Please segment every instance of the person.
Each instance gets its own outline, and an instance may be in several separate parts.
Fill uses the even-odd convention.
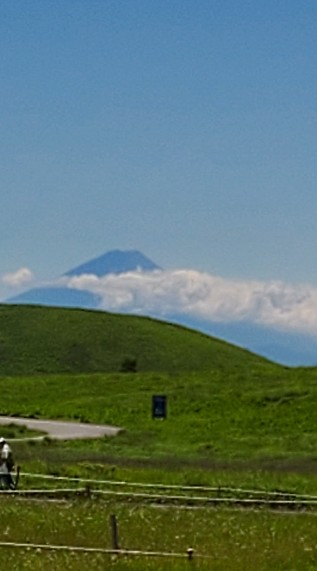
[[[3,437],[0,437],[0,474],[6,486],[11,489],[15,489],[15,485],[11,473],[14,467],[14,461],[11,447]]]

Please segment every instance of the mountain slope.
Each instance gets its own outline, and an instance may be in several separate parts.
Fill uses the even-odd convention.
[[[90,292],[82,290],[77,290],[73,288],[63,287],[48,287],[34,288],[29,290],[15,297],[10,298],[6,303],[13,304],[23,304],[38,305],[60,307],[72,307],[90,309],[96,309],[99,304],[99,297]]]
[[[137,371],[180,372],[185,371],[246,371],[273,367],[277,372],[279,367],[249,352],[195,331],[149,318],[114,314],[99,311],[18,305],[0,305],[0,374],[8,375],[68,372],[119,372],[127,359],[135,360]]]
[[[114,250],[78,266],[63,275],[70,276],[88,274],[93,274],[99,277],[106,275],[110,273],[115,274],[123,273],[140,269],[144,271],[150,271],[161,268],[140,252],[136,250],[126,251]]]
[[[264,357],[270,360],[289,366],[317,366],[317,344],[315,338],[301,333],[279,331],[269,327],[262,326],[258,324],[245,321],[237,322],[216,322],[199,320],[183,315],[171,315],[166,318],[170,322],[180,324],[214,337],[225,340],[230,343],[240,347],[248,348],[248,350]]]

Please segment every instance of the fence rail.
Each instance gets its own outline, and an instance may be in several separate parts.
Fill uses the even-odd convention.
[[[185,495],[178,495],[170,494],[138,492],[119,490],[106,490],[90,488],[90,486],[77,488],[27,488],[15,490],[0,490],[0,496],[24,496],[22,497],[49,499],[83,497],[92,498],[96,497],[113,498],[120,500],[128,499],[133,501],[155,505],[172,505],[180,507],[215,507],[219,506],[247,508],[264,507],[268,509],[283,509],[287,510],[304,509],[317,509],[317,499],[302,498],[297,498],[289,499],[285,498],[257,497],[242,497],[228,496],[220,497]]]
[[[25,488],[22,492],[26,494],[30,491],[40,494],[48,494],[53,491],[68,494],[81,494],[120,497],[127,497],[145,501],[183,503],[187,504],[196,503],[208,505],[217,505],[221,504],[247,506],[287,507],[291,508],[308,507],[312,508],[317,506],[317,495],[303,494],[277,490],[255,490],[240,488],[216,486],[216,487],[153,483],[147,483],[72,477],[21,472],[20,476],[30,480],[42,479],[48,481],[74,483],[85,487],[63,488],[36,490]],[[178,494],[170,493],[176,491],[180,492]]]
[[[316,513],[317,503],[317,496],[279,491],[253,490],[229,487],[185,486],[173,484],[159,484],[92,479],[20,472],[20,477],[28,481],[37,480],[50,481],[55,484],[62,482],[74,483],[78,486],[40,488],[36,489],[28,487],[15,490],[0,490],[0,496],[17,496],[31,498],[41,498],[45,501],[52,498],[57,499],[66,499],[80,496],[90,498],[99,497],[134,500],[143,503],[171,505],[179,507],[193,507],[222,506],[240,508],[258,508],[293,510],[310,510]],[[214,559],[209,555],[205,555],[194,552],[191,547],[181,553],[160,551],[127,550],[121,548],[117,532],[116,517],[112,513],[110,520],[112,549],[99,547],[60,545],[0,541],[0,549],[25,549],[95,553],[128,557],[153,557],[186,559],[190,562],[194,559]],[[109,488],[101,490],[101,486]],[[179,493],[175,494],[176,489]]]
[[[38,544],[34,543],[29,543],[7,542],[0,541],[0,547],[7,548],[33,549],[38,550],[63,551],[67,551],[91,553],[99,553],[111,555],[130,556],[162,557],[171,558],[178,558],[192,560],[194,556],[201,559],[210,559],[211,557],[206,555],[196,554],[190,547],[185,553],[163,552],[157,552],[137,550],[113,549],[109,549],[98,547],[71,546],[65,545]]]
[[[210,487],[212,486],[168,484],[132,482],[127,481],[107,480],[103,480],[87,478],[72,477],[30,473],[26,472],[21,472],[21,476],[50,480],[61,481],[66,481],[80,483],[95,484],[118,487],[125,487],[151,489],[173,490],[203,492],[215,493],[220,494],[225,493],[229,494],[232,493],[245,495],[281,497],[317,500],[317,495],[301,494],[279,490],[257,490],[234,487],[218,486]]]

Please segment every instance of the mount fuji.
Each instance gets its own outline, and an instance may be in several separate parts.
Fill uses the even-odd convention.
[[[161,268],[137,250],[124,251],[118,250],[113,250],[80,265],[64,273],[62,277],[71,277],[85,275],[92,275],[100,277],[112,274],[116,275],[138,270],[147,271],[151,271]],[[63,307],[75,307],[89,309],[100,309],[100,296],[89,291],[81,290],[62,285],[56,286],[44,286],[28,290],[14,297],[9,298],[6,302],[13,304],[28,304],[45,305]]]

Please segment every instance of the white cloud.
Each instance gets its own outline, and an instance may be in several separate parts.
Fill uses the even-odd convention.
[[[299,284],[293,285],[278,281],[260,282],[262,281],[231,280],[212,275],[191,270],[181,270],[165,271],[158,270],[151,272],[136,271],[117,275],[112,274],[102,277],[91,275],[74,276],[69,278],[64,277],[60,283],[79,290],[88,290],[101,298],[100,308],[112,311],[140,313],[164,317],[169,315],[184,314],[193,318],[220,322],[247,321],[272,327],[286,331],[299,331],[317,335],[317,288],[309,285]]]
[[[32,271],[25,267],[23,267],[12,273],[8,273],[2,276],[1,281],[6,285],[10,287],[20,287],[32,281],[34,277]]]

